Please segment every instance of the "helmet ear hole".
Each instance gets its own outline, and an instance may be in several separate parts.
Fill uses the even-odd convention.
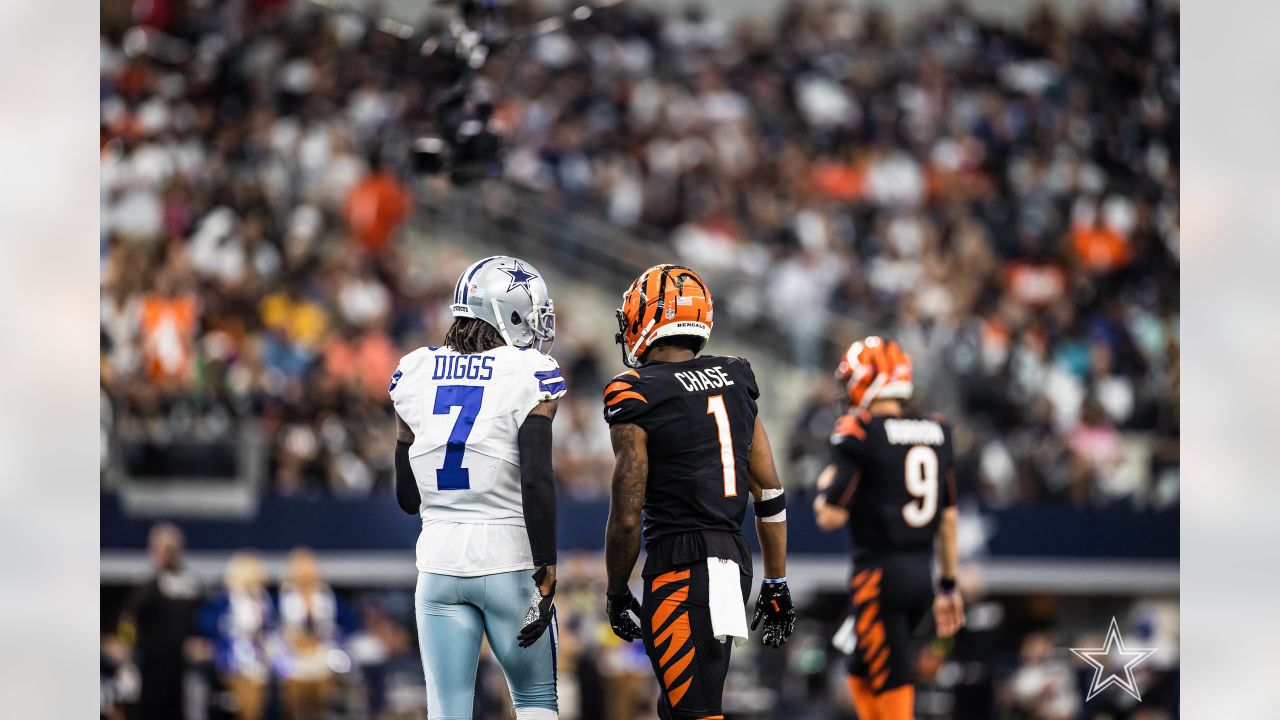
[[[512,311],[511,316],[511,320],[512,324],[521,324],[522,320],[516,311]]]

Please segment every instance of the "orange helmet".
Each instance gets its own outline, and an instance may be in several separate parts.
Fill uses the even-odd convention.
[[[713,324],[713,303],[709,289],[697,273],[686,267],[670,264],[660,264],[649,268],[636,279],[624,294],[622,307],[616,311],[619,327],[616,342],[621,346],[624,364],[632,368],[637,367],[651,344],[660,338],[683,335],[701,338],[700,351],[709,337]]]
[[[836,371],[836,378],[845,385],[849,398],[856,407],[866,409],[876,399],[895,399],[904,400],[910,397],[913,391],[911,359],[895,342],[875,336],[869,336],[852,344],[842,359]]]

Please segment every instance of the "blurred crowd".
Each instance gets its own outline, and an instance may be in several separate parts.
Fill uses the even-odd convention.
[[[420,664],[412,627],[412,602],[397,604],[395,597],[372,594],[351,606],[337,596],[324,579],[315,555],[301,547],[290,552],[278,588],[269,589],[263,559],[250,550],[233,553],[227,562],[221,587],[205,588],[183,558],[183,535],[176,526],[160,523],[152,528],[147,546],[153,573],[142,586],[129,591],[116,614],[106,614],[102,646],[101,701],[104,720],[204,720],[208,718],[318,720],[341,708],[341,716],[380,719],[421,717],[424,699]]]
[[[640,5],[603,10],[492,59],[483,73],[498,101],[493,121],[509,136],[504,178],[567,212],[588,213],[658,244],[705,274],[738,325],[785,336],[781,357],[822,379],[855,329],[892,335],[914,356],[919,396],[957,421],[965,492],[994,507],[1031,503],[1170,505],[1178,496],[1178,10],[1150,0],[1124,4],[1106,17],[1092,4],[1069,24],[1044,5],[1015,28],[983,21],[958,4],[895,28],[876,10],[853,10],[838,2],[785,3],[775,20],[726,25],[697,10],[659,17]],[[235,447],[247,422],[265,441],[268,488],[285,495],[364,496],[390,484],[391,426],[385,384],[401,353],[442,336],[453,279],[469,259],[436,242],[404,242],[418,187],[403,170],[409,142],[432,129],[430,57],[362,17],[264,0],[239,3],[129,2],[104,2],[101,81],[102,191],[102,371],[104,430],[114,452],[104,463],[132,475],[185,475],[189,466],[237,468],[201,455],[201,447]],[[592,498],[604,494],[610,452],[596,406],[608,337],[557,344],[573,392],[560,433],[558,470],[567,491]],[[794,460],[816,457],[829,428],[832,388],[818,383],[790,432]],[[516,2],[509,17],[515,27],[539,17],[535,2]]]
[[[416,639],[413,598],[410,589],[333,590],[312,552],[299,548],[289,553],[276,584],[270,581],[262,558],[251,550],[230,554],[220,585],[205,587],[184,557],[182,532],[175,526],[159,522],[148,538],[152,573],[138,588],[104,588],[101,686],[102,720],[419,720],[425,715],[426,695]],[[963,579],[969,619],[966,631],[950,642],[922,639],[916,664],[917,716],[923,720],[986,718],[1030,720],[1125,717],[1135,720],[1169,720],[1177,715],[1179,647],[1177,600],[1082,598],[1072,604],[1046,596],[988,598],[977,572]],[[599,554],[564,554],[557,591],[559,715],[566,720],[656,720],[657,685],[640,643],[625,644],[611,633],[601,600],[605,578]],[[854,717],[844,678],[845,656],[832,642],[848,610],[843,593],[816,596],[800,603],[801,622],[784,651],[772,652],[753,642],[735,650],[726,692],[726,711],[740,720],[831,720]],[[1159,648],[1135,673],[1144,700],[1142,704],[1115,690],[1083,705],[1092,671],[1066,654],[1065,646],[1100,647],[1107,616],[1120,616],[1127,646]],[[476,720],[511,718],[510,698],[500,669],[485,650],[478,669]]]
[[[457,275],[474,260],[448,245],[403,241],[413,211],[411,181],[401,170],[410,128],[430,128],[421,81],[402,42],[348,15],[290,14],[288,3],[257,0],[248,3],[104,2],[101,56],[101,366],[104,475],[139,477],[232,477],[246,472],[243,448],[260,435],[265,446],[266,488],[281,495],[363,497],[389,486],[394,432],[386,386],[400,356],[414,347],[438,342],[450,322],[447,306]],[[563,341],[556,348],[562,363],[584,377],[599,376],[595,350]],[[567,414],[575,426],[586,426],[585,401]],[[566,463],[572,466],[583,441],[581,436],[566,445]]]
[[[385,387],[402,351],[443,332],[442,301],[466,259],[434,265],[407,256],[396,240],[412,209],[410,189],[370,141],[409,99],[394,103],[378,91],[393,80],[388,61],[376,51],[377,34],[353,42],[319,16],[287,21],[288,3],[266,1],[242,3],[104,3],[102,49],[102,381],[117,457],[130,474],[183,475],[183,455],[162,448],[239,439],[244,420],[260,426],[267,446],[269,485],[282,494],[368,495],[389,473],[392,429]]]
[[[985,502],[995,506],[1055,499],[1086,506],[1125,500],[1162,507],[1176,500],[1178,456],[1178,7],[1151,1],[1116,4],[1110,16],[1091,3],[1069,25],[1045,3],[1015,29],[982,21],[957,4],[898,29],[881,14],[835,2],[785,3],[774,23],[746,21],[730,27],[693,6],[678,18],[634,12],[603,15],[537,39],[517,67],[505,115],[513,137],[506,175],[568,209],[582,210],[673,247],[677,257],[703,272],[736,321],[785,335],[793,364],[827,369],[859,328],[895,337],[914,358],[919,392],[933,408],[958,416]],[[811,438],[824,439],[831,425],[819,422]]]

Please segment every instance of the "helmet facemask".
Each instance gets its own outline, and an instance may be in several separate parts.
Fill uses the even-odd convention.
[[[548,353],[553,345],[555,336],[555,317],[553,301],[549,298],[540,305],[535,305],[522,317],[505,303],[496,300],[490,300],[495,316],[498,320],[497,327],[500,334],[508,345],[519,348],[533,348],[543,353]]]
[[[533,346],[541,353],[549,353],[553,345],[555,337],[555,315],[553,302],[549,297],[543,304],[535,306],[529,313],[526,320],[533,335]]]
[[[615,342],[619,347],[623,364],[628,367],[634,368],[633,359],[628,352],[625,339],[625,335],[627,323],[626,317],[622,309],[620,308],[615,310],[615,314],[619,329],[615,336]]]
[[[655,321],[651,320],[639,334],[633,346],[628,347],[625,339],[627,328],[627,323],[625,315],[620,308],[616,312],[620,330],[614,338],[621,348],[623,362],[627,367],[634,368],[638,367],[641,363],[637,350],[647,340]]]

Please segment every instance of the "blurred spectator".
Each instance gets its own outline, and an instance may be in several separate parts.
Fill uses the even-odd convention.
[[[366,597],[360,605],[361,629],[352,636],[348,644],[354,660],[361,669],[366,688],[367,716],[379,720],[417,720],[425,715],[426,692],[418,645],[410,628],[414,626],[412,593]]]
[[[815,483],[819,475],[830,461],[830,436],[836,420],[841,398],[836,394],[842,391],[830,377],[819,377],[813,381],[808,397],[796,420],[796,425],[791,431],[791,443],[786,456],[793,469],[795,482],[805,482],[807,487]]]
[[[238,551],[229,558],[225,572],[223,591],[208,602],[201,612],[201,630],[215,644],[215,666],[220,678],[230,692],[231,710],[238,720],[261,720],[265,714],[268,692],[270,642],[278,624],[275,606],[265,587],[266,577],[262,560],[252,551]]]
[[[117,636],[104,633],[101,638],[100,657],[100,720],[126,720],[126,703],[137,700],[136,689],[137,677],[128,661],[129,649]]]
[[[179,289],[179,280],[167,271],[156,278],[155,291],[142,296],[140,309],[141,342],[148,377],[155,382],[174,381],[186,385],[193,379],[195,368],[194,342],[199,320],[199,306],[196,297]]]
[[[325,717],[332,693],[331,665],[339,663],[338,656],[346,657],[339,644],[341,635],[352,628],[352,622],[334,594],[321,577],[317,559],[311,551],[300,548],[290,552],[286,574],[279,591],[279,626],[281,637],[280,653],[275,662],[281,680],[284,710],[287,720],[312,720]]]
[[[155,574],[127,603],[122,615],[120,636],[134,643],[134,659],[139,671],[141,684],[137,707],[138,720],[171,720],[185,717],[184,680],[187,665],[188,643],[196,633],[195,615],[201,592],[199,581],[183,564],[183,535],[173,524],[161,523],[152,527],[148,539],[148,554]]]
[[[1082,203],[1077,209],[1072,229],[1072,246],[1076,260],[1083,269],[1093,273],[1103,273],[1115,271],[1129,264],[1132,259],[1133,251],[1127,239],[1118,225],[1122,220],[1109,221],[1101,216],[1097,205]],[[1127,206],[1116,200],[1115,213],[1124,213]]]
[[[300,281],[286,285],[281,291],[267,296],[262,301],[260,307],[262,325],[268,330],[277,333],[267,335],[273,348],[268,360],[269,364],[288,375],[302,377],[328,328],[327,313],[321,305],[300,292]]]
[[[612,449],[607,426],[599,421],[599,411],[593,402],[562,402],[561,407],[568,411],[562,414],[557,433],[561,439],[556,443],[555,467],[558,484],[570,494],[582,498],[597,498],[604,496],[602,479],[609,476],[612,471]]]
[[[1085,404],[1080,423],[1070,433],[1068,443],[1073,454],[1074,470],[1077,480],[1073,485],[1073,499],[1078,506],[1088,504],[1095,485],[1090,479],[1098,474],[1110,474],[1120,462],[1119,440],[1117,431],[1108,421],[1100,404],[1092,400]]]
[[[369,173],[352,187],[345,201],[345,218],[354,237],[366,250],[376,254],[385,250],[393,235],[408,217],[411,199],[408,191],[388,168],[384,166],[379,155],[375,153],[369,160]]]
[[[1046,633],[1032,632],[1023,639],[1019,666],[1009,684],[1010,701],[1013,708],[1023,716],[1035,720],[1070,720],[1079,716],[1081,703],[1074,670],[1058,648],[1054,640]]]

